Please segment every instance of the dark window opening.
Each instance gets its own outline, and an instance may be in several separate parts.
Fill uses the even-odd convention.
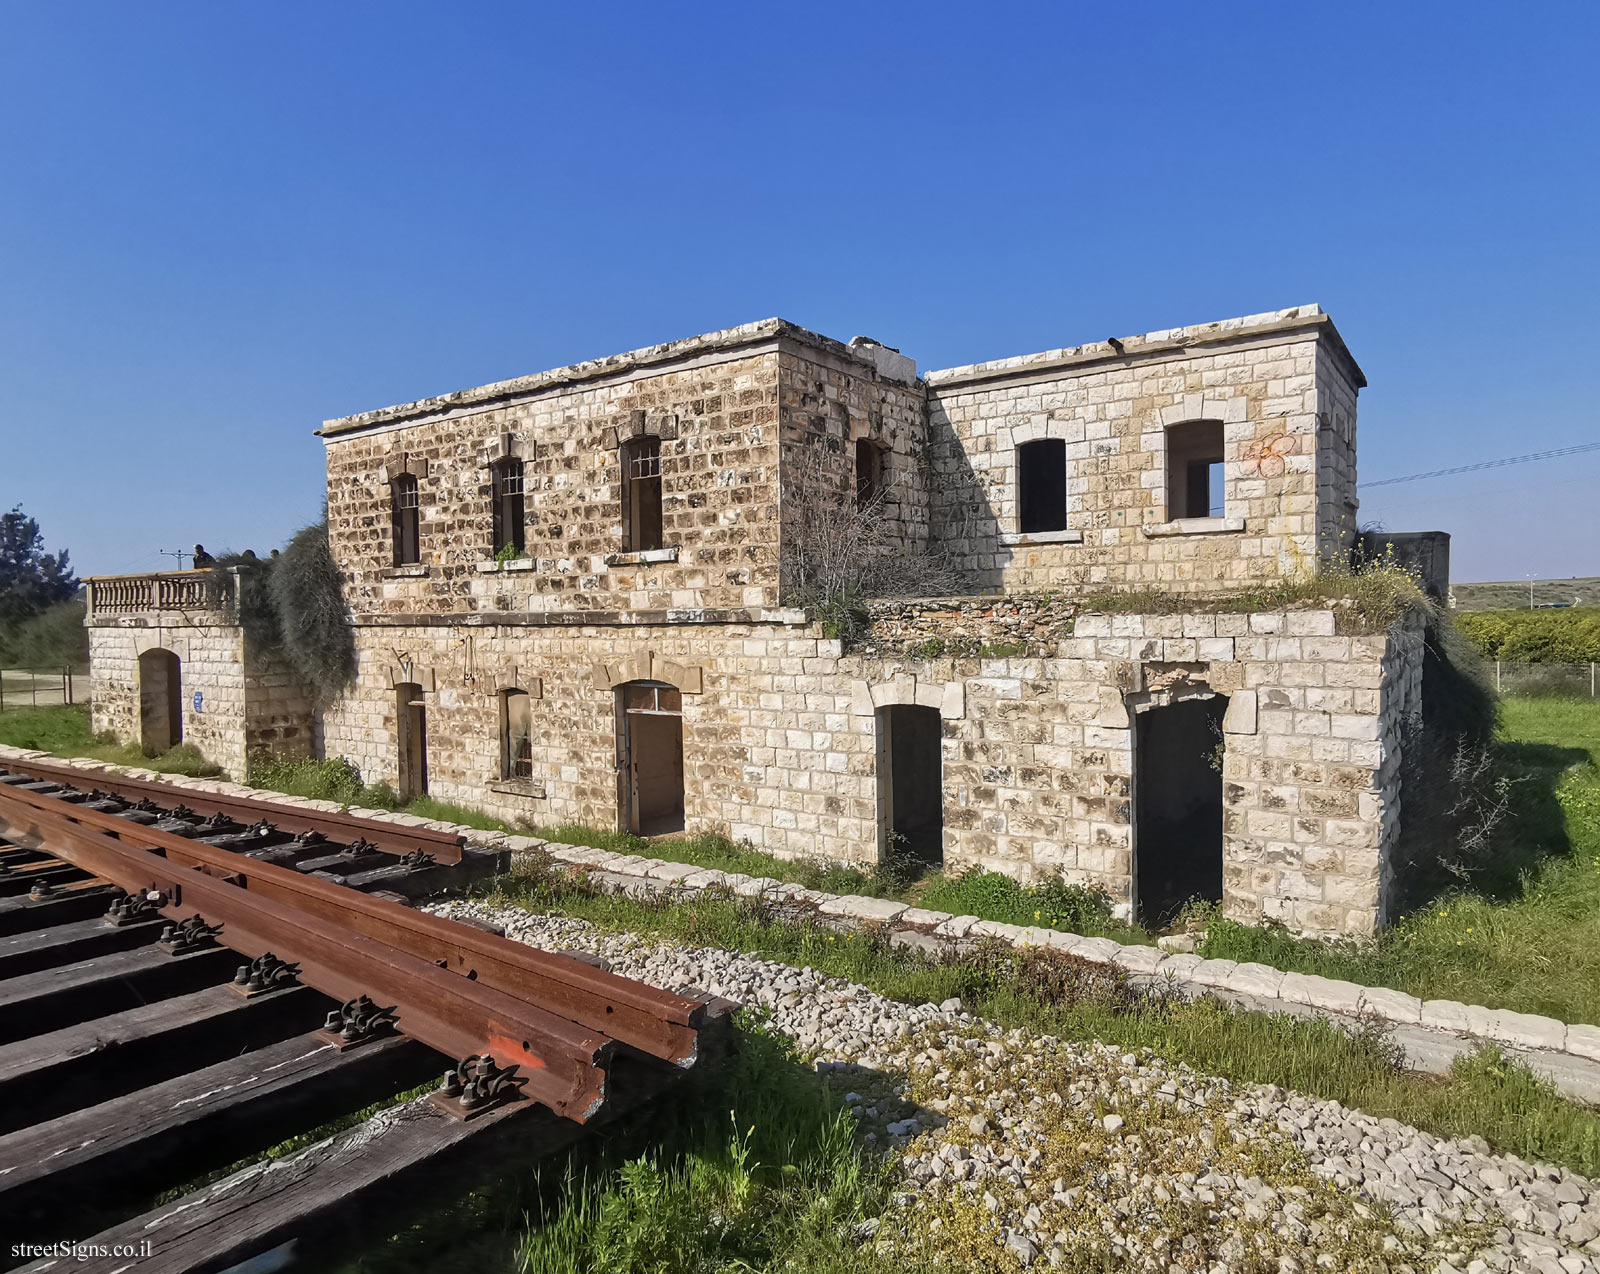
[[[879,793],[882,860],[905,859],[933,869],[943,865],[942,721],[938,709],[914,705],[892,705],[879,710],[877,722],[879,743]]]
[[[1223,516],[1225,509],[1223,424],[1216,421],[1195,421],[1171,427],[1166,430],[1168,513],[1169,520]]]
[[[524,466],[520,459],[509,457],[496,462],[492,469],[493,535],[493,551],[498,555],[509,546],[515,555],[521,556],[525,548],[525,527]]]
[[[865,510],[880,500],[885,491],[885,449],[868,438],[857,439],[855,446],[855,489],[857,508]]]
[[[414,474],[402,474],[392,482],[392,518],[394,561],[396,566],[420,563],[420,516],[418,482]]]
[[[1066,442],[1059,439],[1044,439],[1022,444],[1017,450],[1018,530],[1023,533],[1062,531],[1067,529]]]
[[[1137,921],[1152,930],[1171,925],[1188,901],[1221,902],[1223,889],[1223,791],[1222,774],[1224,697],[1214,697],[1158,707],[1136,714],[1135,765],[1134,857]]]
[[[624,531],[624,550],[629,551],[646,551],[663,548],[661,440],[653,436],[642,436],[624,443],[621,450],[622,486],[622,511]]]

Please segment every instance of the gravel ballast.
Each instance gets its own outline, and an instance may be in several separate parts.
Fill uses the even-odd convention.
[[[912,1005],[889,1000],[844,979],[720,949],[684,947],[515,908],[456,901],[429,910],[491,922],[512,938],[549,950],[583,950],[603,957],[617,973],[669,989],[694,986],[760,1010],[818,1068],[855,1114],[863,1142],[892,1156],[900,1175],[891,1211],[868,1227],[876,1241],[989,1268],[1077,1268],[1087,1260],[1168,1274],[1363,1268],[1447,1272],[1527,1270],[1543,1274],[1600,1274],[1600,1186],[1575,1173],[1490,1152],[1481,1139],[1450,1140],[1283,1089],[1230,1083],[1152,1055],[1003,1029],[965,1013],[958,1003]]]

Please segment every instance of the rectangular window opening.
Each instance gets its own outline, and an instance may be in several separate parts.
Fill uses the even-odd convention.
[[[864,510],[875,504],[884,495],[884,459],[885,449],[870,439],[857,439],[855,446],[855,490],[857,509]]]
[[[661,439],[653,436],[643,436],[628,441],[621,447],[622,493],[622,511],[625,551],[640,552],[663,548]]]
[[[497,555],[509,545],[515,554],[520,555],[525,551],[525,506],[523,461],[515,458],[509,458],[496,463],[492,472],[493,550]]]
[[[392,519],[394,562],[396,566],[420,564],[420,503],[417,477],[412,474],[402,474],[392,483]]]
[[[1060,439],[1043,439],[1022,444],[1016,451],[1018,516],[1018,530],[1024,534],[1067,530],[1067,509],[1066,442]]]
[[[1193,421],[1170,427],[1166,430],[1168,520],[1225,516],[1226,507],[1223,424],[1219,421]]]
[[[532,777],[531,716],[531,699],[527,692],[519,689],[509,689],[503,692],[502,763],[502,777],[508,779],[526,779]]]

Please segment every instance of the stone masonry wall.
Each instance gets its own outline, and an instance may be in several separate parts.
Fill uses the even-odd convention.
[[[183,739],[233,776],[244,776],[247,742],[243,630],[232,624],[198,622],[178,612],[155,612],[141,625],[90,626],[92,729],[111,733],[119,742],[140,744],[140,654],[150,650],[167,649],[178,655]],[[196,711],[194,695],[201,694],[201,707]]]
[[[886,496],[880,511],[892,529],[893,550],[907,554],[926,553],[930,535],[930,493],[928,489],[926,403],[912,362],[884,349],[880,358],[895,380],[851,352],[806,343],[785,347],[780,359],[783,539],[785,555],[792,555],[802,531],[799,515],[804,504],[819,497],[853,504],[856,480],[856,441],[866,439],[881,449]]]
[[[1306,307],[1094,347],[1079,347],[927,374],[937,532],[985,591],[1112,589],[1222,592],[1318,567],[1321,534],[1353,524],[1355,390],[1364,380],[1318,309]],[[1166,488],[1166,428],[1201,419],[1224,423],[1226,504],[1222,517],[1173,521]],[[1017,449],[1028,441],[1063,439],[1067,455],[1068,531],[1022,535],[1017,522]]]
[[[577,385],[558,385],[516,401],[474,403],[405,426],[330,437],[327,448],[330,546],[348,581],[347,595],[356,614],[399,616],[566,611],[655,611],[776,606],[778,577],[777,462],[778,367],[775,353],[760,353],[687,368]],[[661,437],[664,540],[672,554],[623,555],[619,443],[644,432]],[[523,459],[527,558],[496,568],[489,466],[508,452]],[[395,567],[391,529],[390,477],[406,470],[418,476],[422,563]]]
[[[727,834],[782,856],[819,856],[865,862],[877,860],[877,709],[896,703],[918,703],[941,712],[946,867],[980,866],[1027,878],[1054,874],[1103,887],[1127,911],[1138,850],[1132,823],[1133,713],[1176,698],[1225,695],[1225,910],[1243,920],[1267,914],[1308,932],[1367,932],[1380,916],[1381,860],[1395,815],[1399,740],[1384,695],[1410,695],[1414,652],[1388,637],[1340,635],[1333,610],[1240,615],[1084,616],[1050,656],[916,660],[898,656],[844,655],[813,626],[747,625],[525,628],[467,632],[433,627],[360,629],[360,684],[325,717],[326,754],[350,756],[368,781],[397,779],[394,682],[419,682],[426,693],[431,793],[533,825],[618,825],[614,684],[647,677],[682,686],[687,830]],[[499,691],[513,685],[534,695],[533,779],[509,784],[499,776]]]
[[[291,671],[279,660],[251,647],[247,662],[245,630],[219,615],[199,616],[176,612],[151,612],[138,623],[116,622],[89,627],[91,676],[91,729],[112,734],[119,742],[141,744],[141,689],[139,655],[150,650],[170,650],[178,656],[183,739],[234,777],[244,777],[248,754],[262,748],[287,756],[311,756],[316,749],[314,711]],[[195,692],[201,694],[200,708],[195,707]]]

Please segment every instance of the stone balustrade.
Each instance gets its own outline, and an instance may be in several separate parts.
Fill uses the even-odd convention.
[[[92,624],[98,619],[158,612],[231,610],[237,590],[236,577],[230,582],[208,568],[180,571],[88,578],[89,592],[88,620]]]

